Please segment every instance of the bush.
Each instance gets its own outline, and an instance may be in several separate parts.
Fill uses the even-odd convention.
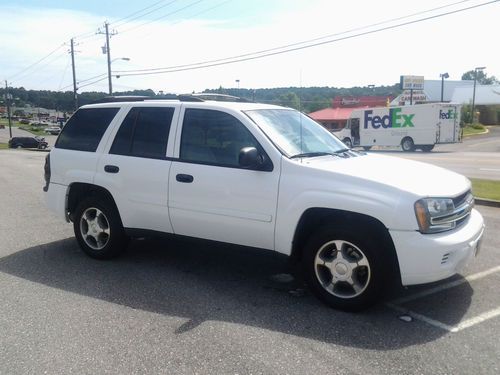
[[[485,126],[481,124],[476,123],[472,125],[473,130],[474,129],[481,130],[485,130]]]

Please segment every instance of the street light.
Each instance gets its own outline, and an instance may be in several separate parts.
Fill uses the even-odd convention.
[[[240,81],[241,80],[237,79],[234,81],[237,83],[238,91],[240,88]]]
[[[449,78],[449,74],[447,72],[445,73],[440,74],[441,80],[442,80],[441,85],[441,102],[445,101],[444,100],[444,79],[448,79]]]
[[[112,95],[112,78],[111,69],[111,65],[114,61],[121,60],[126,61],[130,61],[130,58],[126,57],[119,57],[121,58],[116,58],[108,62],[108,77],[109,91],[109,95]]]
[[[477,75],[478,71],[481,71],[487,68],[485,67],[476,67],[474,71],[474,83],[473,87],[472,106],[471,121],[472,125],[474,122],[475,112],[474,114],[475,108],[475,97],[476,87]]]

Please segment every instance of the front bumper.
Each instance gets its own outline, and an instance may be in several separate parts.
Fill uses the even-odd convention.
[[[473,257],[477,255],[484,230],[484,222],[482,216],[477,210],[473,209],[467,221],[458,228],[447,232],[432,234],[422,234],[417,231],[407,231],[389,230],[396,249],[403,285],[410,285],[427,283],[445,279],[459,272]]]

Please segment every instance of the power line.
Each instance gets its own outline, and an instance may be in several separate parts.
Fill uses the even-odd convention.
[[[16,82],[18,83],[24,79],[33,75],[34,74],[39,72],[45,68],[49,66],[66,55],[66,51],[61,54],[57,55],[53,58],[48,61],[44,64],[39,66],[33,70],[25,73],[19,76],[13,81],[10,82]]]
[[[94,84],[108,79],[107,75],[106,77],[104,77],[95,81],[88,83],[84,85],[79,86],[78,89],[80,89],[84,87],[90,86]]]
[[[9,80],[11,80],[35,66],[39,64],[51,56],[66,45],[66,43],[63,43],[55,49],[34,63],[23,69],[9,78]]]
[[[180,68],[219,62],[266,53],[300,45],[317,41],[336,36],[347,34],[354,32],[389,23],[399,20],[408,18],[442,9],[448,7],[471,1],[472,0],[464,0],[435,8],[430,9],[412,14],[391,19],[368,25],[355,28],[345,31],[327,35],[303,41],[285,45],[243,54],[225,58],[206,61],[195,63],[160,68],[140,69],[117,71],[115,72],[138,72],[147,71],[164,70],[174,68]]]
[[[99,78],[103,77],[102,80],[105,79],[107,79],[107,73],[104,73],[97,75],[86,79],[77,81],[77,84],[79,85],[82,83],[86,82]],[[69,84],[59,89],[59,91],[62,91],[73,86],[73,84]],[[87,86],[89,85],[81,85],[83,86],[78,86],[78,88]]]
[[[319,42],[311,43],[298,47],[288,48],[284,46],[258,52],[221,59],[176,66],[160,68],[143,69],[139,70],[115,71],[122,76],[147,75],[176,72],[190,70],[199,69],[229,64],[257,59],[296,51],[336,42],[355,38],[401,27],[462,12],[494,3],[500,0],[491,1],[435,15],[393,25],[334,39],[331,39]],[[347,32],[343,32],[335,35],[345,34]],[[312,40],[324,39],[324,37]],[[302,42],[298,44],[304,44],[308,42]]]
[[[198,0],[194,2],[176,10],[149,21],[143,23],[124,30],[119,33],[122,34],[136,29],[155,22],[159,20],[180,12],[204,1],[206,0]]]
[[[224,5],[227,3],[234,1],[235,0],[225,0],[215,5],[195,13],[190,15],[188,18],[182,19],[175,22],[170,23],[169,26],[177,25],[178,24],[186,21],[189,19],[191,19],[200,15],[208,12]],[[143,37],[150,35],[154,32],[148,32],[150,33],[142,34]],[[468,0],[466,1],[470,1],[472,0]]]
[[[141,14],[136,17],[134,17],[130,18],[130,17],[142,12],[143,11],[151,8],[157,5],[166,1],[167,0],[163,0],[155,3],[151,5],[133,13],[132,14],[117,21],[110,23],[110,25],[112,25],[116,28],[122,26],[135,20],[150,14],[157,11],[158,10],[166,7],[178,1],[179,0],[172,0],[166,4],[163,5],[159,7],[153,9],[143,14]],[[124,20],[126,20],[126,22],[120,22]]]

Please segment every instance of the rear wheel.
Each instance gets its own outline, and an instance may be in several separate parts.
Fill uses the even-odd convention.
[[[366,152],[367,151],[371,150],[372,146],[363,146],[363,148]]]
[[[349,148],[352,148],[352,143],[351,139],[346,137],[347,138],[344,138],[342,142]]]
[[[361,234],[346,226],[332,225],[326,225],[313,233],[308,241],[304,250],[304,272],[306,280],[312,292],[321,300],[328,305],[335,308],[348,311],[356,311],[364,309],[376,302],[381,292],[387,267],[383,261],[383,242],[366,232]]]
[[[126,238],[118,212],[114,205],[107,199],[97,196],[84,199],[76,208],[73,222],[75,235],[82,250],[88,255],[93,258],[100,259],[109,259],[117,256],[124,251],[126,244]]]
[[[433,150],[434,146],[435,145],[422,145],[421,148],[423,152],[429,152]]]
[[[415,147],[413,139],[410,137],[405,137],[401,142],[401,146],[403,150],[403,151],[408,152],[414,151],[415,149]]]

